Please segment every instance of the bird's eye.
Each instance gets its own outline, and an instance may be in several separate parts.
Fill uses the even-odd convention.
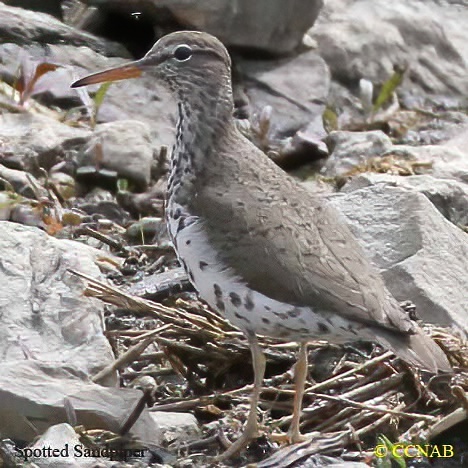
[[[176,47],[173,53],[174,58],[179,61],[185,61],[190,59],[192,55],[192,48],[185,44],[183,44]]]

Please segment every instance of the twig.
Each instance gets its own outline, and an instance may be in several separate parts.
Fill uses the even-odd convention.
[[[349,399],[342,396],[333,396],[324,394],[320,394],[316,393],[315,395],[317,398],[324,399],[329,401],[333,401],[353,407],[370,411],[374,413],[381,414],[388,414],[401,417],[405,417],[407,418],[425,420],[429,422],[433,422],[437,420],[437,418],[432,416],[415,413],[409,413],[397,410],[387,409],[369,405],[357,402]]]
[[[428,439],[432,439],[460,422],[465,421],[468,417],[468,412],[463,408],[459,408],[454,411],[441,419],[434,424],[428,431],[427,436]]]
[[[374,358],[362,364],[351,370],[335,376],[322,382],[313,385],[305,390],[305,394],[319,390],[325,389],[331,386],[336,383],[339,383],[342,378],[349,376],[354,375],[361,371],[373,366],[380,362],[384,361],[390,357],[395,353],[388,351],[381,355]]]
[[[356,430],[356,435],[360,438],[372,431],[374,431],[377,427],[381,426],[391,419],[392,415],[393,414],[384,414],[383,416],[369,424],[370,425],[365,426],[358,430]],[[405,405],[402,403],[395,408],[395,411],[399,411],[404,408]]]
[[[166,324],[153,330],[141,333],[140,335],[130,339],[131,344],[132,343],[138,343],[139,341],[154,337],[160,334],[164,331],[171,328],[173,324]]]
[[[114,372],[122,368],[128,364],[132,362],[154,341],[154,337],[151,336],[133,346],[115,360],[114,362],[107,366],[95,375],[91,380],[96,383],[101,381],[109,375]]]

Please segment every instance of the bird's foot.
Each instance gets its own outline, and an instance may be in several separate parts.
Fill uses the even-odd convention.
[[[288,431],[287,436],[289,438],[289,442],[290,444],[294,444],[306,441],[307,439],[308,441],[308,437],[302,434],[298,431]]]
[[[298,443],[303,442],[309,439],[309,437],[304,435],[297,431],[289,431],[286,433],[277,433],[271,434],[270,439],[275,442],[282,444],[294,444]]]
[[[230,444],[228,448],[221,454],[215,458],[215,462],[219,462],[224,461],[239,453],[241,451],[248,446],[251,441],[260,436],[257,424],[247,424],[242,434],[235,442]],[[227,440],[225,436],[223,437]]]

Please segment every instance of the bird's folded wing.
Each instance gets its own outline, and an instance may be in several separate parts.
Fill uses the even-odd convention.
[[[336,313],[357,321],[405,333],[411,332],[413,325],[383,284],[383,280],[364,253],[337,210],[324,200],[319,202],[298,184],[289,179],[293,187],[283,187],[288,197],[278,197],[276,186],[274,195],[264,194],[264,203],[259,203],[246,192],[242,193],[243,205],[235,206],[232,191],[229,198],[221,196],[219,191],[206,190],[198,196],[204,207],[203,218],[213,245],[219,253],[219,260],[230,268],[243,281],[253,289],[271,298],[299,306],[309,306],[321,313]]]

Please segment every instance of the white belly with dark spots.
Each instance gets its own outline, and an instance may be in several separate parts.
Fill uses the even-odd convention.
[[[317,313],[310,307],[296,307],[270,298],[247,287],[243,281],[227,266],[219,263],[216,252],[209,244],[201,223],[197,217],[184,217],[183,226],[179,224],[180,220],[170,220],[169,229],[180,261],[187,271],[200,297],[237,327],[246,332],[292,340],[331,339],[335,342],[365,339],[359,325],[335,314]]]

